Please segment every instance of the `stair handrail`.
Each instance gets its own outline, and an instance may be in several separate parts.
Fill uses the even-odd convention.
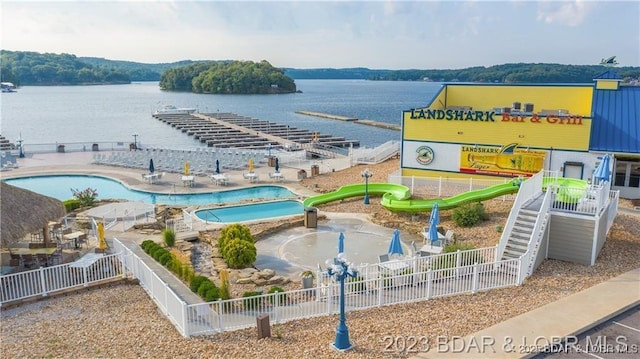
[[[542,191],[544,172],[541,171],[530,178],[520,183],[520,187],[517,193],[508,218],[506,223],[503,229],[497,252],[497,258],[502,258],[505,248],[510,236],[521,207],[536,195]]]
[[[520,285],[523,280],[532,274],[538,251],[543,238],[544,238],[544,233],[549,220],[550,214],[549,215],[551,204],[551,191],[547,191],[544,195],[542,203],[535,222],[526,252],[521,256],[520,277]]]

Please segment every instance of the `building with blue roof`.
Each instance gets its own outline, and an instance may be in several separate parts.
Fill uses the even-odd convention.
[[[640,198],[640,86],[629,86],[621,83],[622,78],[614,72],[610,70],[599,75],[594,78],[595,83],[592,104],[592,125],[589,146],[589,150],[595,153],[612,153],[615,159],[614,168],[613,188],[619,190],[621,198]]]
[[[471,176],[484,178],[530,176],[542,170],[558,172],[563,177],[593,181],[596,169],[606,154],[610,155],[610,178],[608,182],[612,190],[618,190],[621,198],[640,199],[640,86],[624,85],[619,75],[610,70],[594,77],[594,83],[576,84],[513,84],[445,83],[426,107],[404,111],[402,122],[402,147],[401,176],[450,178]]]

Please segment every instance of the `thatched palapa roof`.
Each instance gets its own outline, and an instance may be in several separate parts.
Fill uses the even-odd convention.
[[[7,245],[22,238],[27,234],[41,230],[47,225],[49,221],[57,220],[66,215],[66,210],[61,201],[50,197],[38,194],[28,190],[9,185],[0,181],[0,244]]]

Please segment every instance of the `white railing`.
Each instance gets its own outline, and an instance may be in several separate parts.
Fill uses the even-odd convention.
[[[535,265],[537,254],[540,248],[540,246],[544,237],[544,233],[550,217],[549,211],[551,203],[551,196],[549,192],[546,192],[542,202],[541,207],[538,213],[537,218],[532,231],[532,237],[529,242],[527,250],[521,257],[521,269],[519,281],[520,285],[524,280],[524,279],[532,274]]]
[[[519,259],[497,262],[485,262],[479,261],[469,265],[447,268],[440,268],[436,266],[449,264],[442,256],[408,259],[410,267],[418,267],[420,271],[406,271],[396,275],[382,275],[375,277],[358,276],[356,280],[350,280],[345,283],[345,306],[348,311],[412,302],[428,300],[432,298],[476,292],[517,285],[520,263]],[[277,324],[292,320],[335,314],[339,312],[339,282],[327,281],[314,288],[277,293],[266,294],[215,302],[188,305],[186,322],[189,335],[202,335],[251,327],[255,326],[256,316],[260,314],[268,314],[272,323]],[[487,251],[495,254],[494,247]],[[429,265],[416,265],[418,261]]]
[[[116,213],[116,209],[114,208],[105,213],[102,217],[102,220],[105,226],[105,230],[114,227],[117,223],[118,219]],[[109,216],[112,215],[112,217]]]
[[[138,280],[140,284],[145,290],[153,301],[157,304],[160,309],[174,325],[183,336],[187,336],[185,329],[185,313],[186,303],[147,265],[144,261],[118,240],[114,237],[113,242],[114,250],[120,251],[120,258],[125,270]]]
[[[607,223],[607,232],[609,231],[614,221],[618,211],[619,195],[620,191],[609,191],[609,202],[610,206],[608,214]]]
[[[79,261],[48,267],[44,267],[34,270],[0,276],[0,303],[4,304],[10,302],[40,296],[46,296],[50,294],[74,288],[86,287],[93,283],[117,278],[123,275],[122,263],[119,259],[119,253],[98,257],[90,261]]]
[[[551,184],[547,189],[552,191],[553,197],[553,210],[567,212],[592,215],[599,215],[604,208],[608,203],[608,193],[603,186],[587,186],[587,188],[563,186],[559,187]]]
[[[140,257],[114,237],[112,247],[118,254],[105,256],[74,273],[69,264],[1,277],[3,303],[74,287],[85,286],[94,281],[129,276],[135,277],[148,294],[183,336],[201,335],[255,326],[256,314],[267,313],[272,322],[276,323],[337,313],[339,304],[339,286],[321,272],[318,278],[318,286],[313,288],[205,303],[186,304]],[[520,259],[495,262],[496,247],[469,250],[426,257],[415,257],[398,260],[403,263],[404,270],[394,273],[387,272],[378,264],[360,266],[360,274],[357,281],[346,282],[346,305],[348,310],[353,310],[426,300],[433,298],[487,290],[518,285],[518,276],[521,264]]]
[[[489,187],[495,185],[507,183],[511,180],[506,178],[498,180],[471,178],[424,177],[422,176],[403,176],[395,174],[390,174],[386,180],[390,183],[401,184],[408,187],[412,195],[444,197],[448,197],[460,194],[460,193]],[[512,195],[506,195],[501,198],[506,199]]]
[[[544,172],[541,171],[527,180],[520,183],[520,186],[510,212],[510,214],[504,227],[498,247],[498,252],[499,258],[501,258],[512,231],[519,212],[522,206],[528,201],[533,198],[542,191],[543,178]]]

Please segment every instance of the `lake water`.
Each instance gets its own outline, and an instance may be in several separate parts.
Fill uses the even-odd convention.
[[[359,140],[362,146],[373,147],[390,140],[400,140],[400,132],[339,121],[300,115],[294,111],[312,111],[372,120],[400,125],[402,111],[427,105],[440,88],[440,83],[420,82],[400,82],[353,80],[295,80],[297,87],[302,93],[275,95],[211,95],[161,91],[157,82],[147,82],[124,85],[84,86],[29,86],[20,88],[17,93],[2,93],[1,98],[1,134],[12,142],[22,136],[27,152],[30,144],[94,142],[134,142],[133,133],[141,146],[165,146],[175,148],[189,148],[205,146],[193,138],[152,117],[151,113],[164,104],[172,104],[181,107],[195,107],[201,112],[229,112],[318,132]]]

